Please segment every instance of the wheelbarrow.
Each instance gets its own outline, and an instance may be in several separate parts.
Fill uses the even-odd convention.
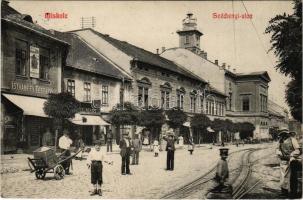
[[[65,157],[61,156],[65,153],[64,151],[61,155],[57,156],[54,150],[48,147],[41,147],[39,148],[33,152],[34,154],[34,158],[29,158],[28,156],[28,163],[31,169],[31,173],[35,172],[35,175],[37,179],[44,179],[46,175],[46,173],[54,173],[54,176],[56,180],[60,180],[60,179],[64,178],[65,172],[63,165],[66,162],[70,162],[76,155],[82,151],[82,150],[77,151],[76,153],[67,157]]]

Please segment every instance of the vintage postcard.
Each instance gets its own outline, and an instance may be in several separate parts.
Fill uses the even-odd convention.
[[[301,0],[283,1],[130,1],[43,1],[1,0],[1,198],[97,199],[277,199],[302,198],[302,12]]]

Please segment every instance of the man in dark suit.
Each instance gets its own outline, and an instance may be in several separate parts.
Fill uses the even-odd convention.
[[[168,137],[166,137],[162,138],[167,141],[166,147],[167,155],[167,166],[166,170],[170,170],[173,171],[174,169],[174,159],[175,145],[175,141],[174,137],[173,132],[168,132]]]
[[[113,137],[111,129],[110,131],[109,129],[106,135],[106,138],[107,142],[106,140],[107,146],[107,152],[112,152],[112,141]]]
[[[122,158],[121,171],[122,175],[127,175],[125,174],[131,175],[129,167],[130,161],[131,146],[131,141],[128,135],[129,135],[128,133],[124,133],[123,135],[123,139],[121,140],[119,145],[120,149],[121,149],[120,154]]]

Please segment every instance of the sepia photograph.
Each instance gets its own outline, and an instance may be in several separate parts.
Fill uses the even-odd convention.
[[[159,1],[45,0],[1,0],[1,183],[1,198],[26,199],[252,199],[302,199],[302,0],[271,0]]]

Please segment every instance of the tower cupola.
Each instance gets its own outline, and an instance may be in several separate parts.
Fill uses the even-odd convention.
[[[200,49],[200,38],[203,34],[197,28],[197,19],[193,17],[193,13],[189,12],[186,17],[186,18],[182,20],[182,24],[183,24],[182,30],[178,30],[177,32],[179,36],[179,47],[189,49],[195,52],[198,52]]]

